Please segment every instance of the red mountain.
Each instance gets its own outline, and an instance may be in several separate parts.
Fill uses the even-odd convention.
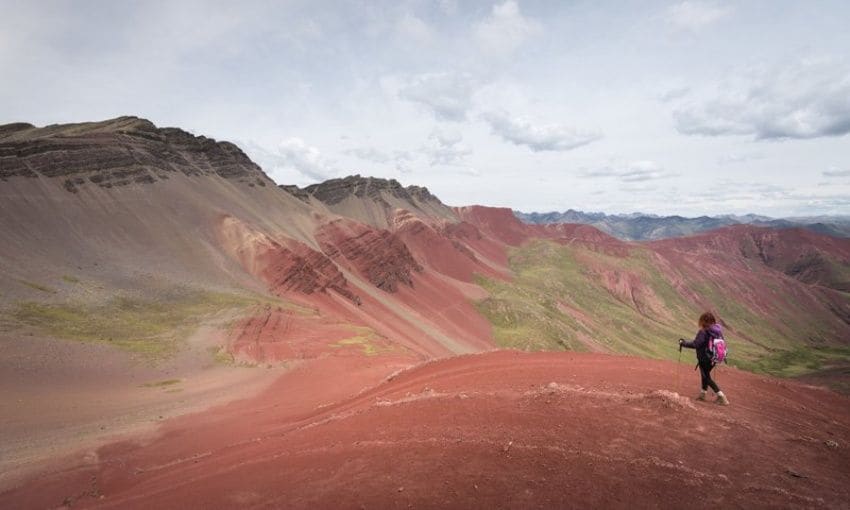
[[[616,477],[640,471],[634,481],[652,493],[647,501],[677,501],[670,476],[683,476],[701,487],[715,487],[704,468],[681,458],[685,443],[703,453],[713,447],[703,435],[688,433],[706,420],[725,420],[760,452],[797,460],[788,470],[819,480],[823,492],[778,483],[782,466],[771,460],[769,473],[745,487],[740,477],[763,466],[758,455],[722,473],[729,492],[711,491],[711,501],[740,503],[833,505],[847,495],[839,475],[842,462],[824,441],[847,442],[846,399],[826,391],[729,370],[730,397],[747,402],[778,384],[836,425],[816,425],[779,393],[724,416],[680,398],[674,363],[609,356],[618,353],[676,360],[676,339],[693,333],[695,317],[707,307],[716,310],[729,334],[733,363],[745,369],[841,385],[850,354],[850,242],[805,231],[731,227],[690,237],[647,243],[622,242],[588,225],[526,225],[509,210],[482,206],[448,207],[426,189],[380,178],[352,176],[306,187],[276,186],[238,147],[129,116],[109,121],[38,128],[23,123],[0,127],[0,338],[4,343],[0,372],[4,396],[16,399],[0,446],[0,501],[12,505],[175,506],[187,504],[296,506],[423,503],[439,492],[444,505],[457,507],[507,501],[513,506],[566,504],[561,488],[572,482],[580,504],[626,503],[627,488]],[[158,420],[252,394],[251,399],[166,423],[149,447],[112,442],[152,418]],[[609,353],[457,356],[501,348]],[[793,436],[817,438],[818,450],[778,440]],[[752,434],[780,415],[793,417],[766,435]],[[645,448],[628,448],[623,430],[639,431]],[[393,459],[404,459],[396,478],[382,467]],[[80,467],[31,478],[62,463]],[[484,479],[473,475],[494,464],[500,472]],[[589,491],[605,481],[606,500]],[[671,434],[664,424],[689,427]],[[584,436],[569,433],[582,427],[594,432]],[[667,438],[648,450],[654,436]]]

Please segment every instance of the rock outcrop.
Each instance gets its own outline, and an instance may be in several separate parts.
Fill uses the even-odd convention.
[[[439,199],[430,193],[425,187],[413,186],[404,187],[396,180],[371,177],[363,177],[358,174],[342,178],[332,179],[306,187],[304,191],[324,203],[331,205],[338,203],[350,196],[386,203],[382,194],[386,193],[391,196],[404,200],[411,201],[415,200],[426,202],[426,201],[440,203]]]
[[[39,176],[61,179],[66,190],[75,194],[82,186],[92,185],[107,188],[137,184],[149,184],[166,179],[177,173],[189,176],[213,175],[254,186],[273,185],[272,181],[234,144],[192,134],[177,128],[159,128],[149,121],[135,117],[122,117],[100,122],[58,125],[36,128],[29,124],[19,123],[0,126],[0,179],[5,180],[17,176],[34,178]]]
[[[407,246],[397,235],[386,230],[375,229],[361,224],[338,220],[322,226],[316,233],[316,237],[327,256],[345,265],[349,265],[368,279],[373,285],[387,292],[396,292],[400,283],[409,287],[413,286],[412,273],[423,271],[423,267],[414,259]]]
[[[307,294],[332,290],[347,299],[359,305],[362,301],[348,286],[347,280],[331,259],[322,253],[300,244],[291,249],[276,243],[263,257],[269,262],[263,274],[273,293],[280,295],[287,292],[296,292]]]

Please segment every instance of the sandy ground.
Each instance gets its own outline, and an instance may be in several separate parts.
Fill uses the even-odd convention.
[[[176,358],[156,363],[132,358],[129,354],[104,345],[66,341],[43,337],[23,331],[0,334],[3,355],[0,362],[0,488],[7,488],[59,457],[82,451],[88,454],[105,444],[130,435],[136,437],[153,432],[164,420],[256,393],[274,380],[285,369],[279,366],[272,369],[228,366],[216,363],[208,347],[224,341],[225,332],[217,324],[199,328]]]
[[[409,360],[380,357],[331,357],[308,361],[286,373],[258,396],[165,422],[156,437],[113,443],[86,457],[69,457],[41,475],[0,495],[0,506],[30,508],[61,506],[112,508],[281,508],[647,508],[777,508],[845,508],[850,500],[850,399],[826,390],[723,368],[716,377],[733,402],[728,408],[679,396],[697,385],[696,376],[683,364],[597,354],[498,352],[443,359],[398,372]],[[678,369],[682,388],[675,388]]]

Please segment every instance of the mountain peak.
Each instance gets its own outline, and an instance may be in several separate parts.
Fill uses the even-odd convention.
[[[382,200],[381,194],[386,193],[394,197],[404,200],[411,200],[441,202],[427,188],[419,186],[411,186],[405,187],[395,179],[388,179],[376,177],[363,176],[356,174],[341,178],[332,179],[308,186],[304,190],[318,200],[329,205],[334,205],[344,200],[348,197],[367,198]]]
[[[8,124],[0,127],[0,181],[15,177],[44,177],[62,179],[65,190],[75,193],[82,187],[94,185],[103,188],[154,183],[178,174],[189,176],[216,176],[254,185],[264,186],[272,182],[247,155],[232,143],[195,135],[178,128],[159,128],[149,120],[133,116],[124,116],[103,121],[68,124],[57,124],[41,127],[23,123]]]

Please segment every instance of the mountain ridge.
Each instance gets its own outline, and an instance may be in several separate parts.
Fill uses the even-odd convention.
[[[497,423],[506,403],[521,398],[545,411],[551,399],[587,397],[586,383],[594,389],[584,419],[603,419],[599,402],[621,402],[629,414],[624,426],[639,424],[638,415],[675,406],[696,422],[706,416],[679,393],[649,391],[644,376],[631,380],[616,354],[670,387],[677,357],[676,340],[695,331],[694,319],[707,309],[717,312],[732,350],[730,365],[752,372],[792,377],[850,392],[845,370],[850,364],[850,241],[805,230],[736,225],[691,236],[647,242],[624,241],[584,223],[526,224],[511,209],[477,205],[448,207],[424,188],[357,174],[304,188],[274,185],[261,168],[230,145],[130,117],[109,122],[35,128],[24,123],[0,129],[0,244],[0,389],[18,403],[0,445],[0,500],[49,503],[59,494],[81,494],[80,505],[91,502],[81,489],[113,466],[128,466],[126,487],[99,477],[110,498],[140,482],[138,466],[173,466],[188,481],[214,461],[229,471],[228,455],[278,450],[266,440],[284,437],[294,427],[322,434],[341,418],[425,406],[450,398],[449,410],[471,403],[512,376],[501,397],[486,397],[490,423]],[[151,417],[191,411],[186,402],[209,407],[247,378],[260,379],[268,373],[282,381],[259,399],[224,422],[217,419],[227,407],[183,418],[178,438],[208,433],[204,439],[150,449],[112,441]],[[549,376],[589,360],[640,390],[640,398],[594,379],[596,370],[579,372],[580,380]],[[464,384],[448,396],[432,392],[429,367],[457,367]],[[504,424],[505,438],[480,450],[508,454],[518,438],[541,439]],[[763,388],[760,376],[732,370],[730,397],[741,387]],[[430,441],[447,433],[438,420],[423,436],[422,451],[436,451]],[[57,461],[57,443],[89,448],[80,456]],[[484,360],[490,383],[468,376],[477,359]],[[765,378],[769,386],[786,385],[809,396],[825,391]],[[419,366],[425,375],[414,387],[404,383],[406,370]],[[526,355],[524,368],[514,364],[512,350],[553,351]],[[268,410],[265,436],[253,428],[260,409]],[[36,477],[42,467],[64,464],[58,477]],[[375,401],[384,388],[396,388],[398,402]],[[125,465],[126,455],[155,456]],[[785,439],[770,443],[779,452],[788,452]],[[609,451],[613,436],[603,439],[600,452]],[[22,490],[1,491],[25,478]],[[134,182],[136,175],[151,175],[153,182]],[[528,395],[528,381],[545,389]],[[414,423],[392,429],[406,435]],[[763,418],[748,415],[756,428]],[[772,401],[783,412],[784,398]]]
[[[0,168],[39,168],[32,157],[45,154],[43,140],[51,144],[38,179],[10,174],[0,190],[5,196],[0,211],[9,220],[1,253],[16,269],[0,275],[14,290],[5,299],[39,295],[16,282],[37,280],[41,267],[84,266],[87,259],[105,258],[114,276],[91,275],[106,289],[129,286],[125,274],[146,263],[139,255],[163,262],[157,268],[179,281],[240,285],[250,281],[251,287],[314,308],[329,318],[372,330],[422,357],[479,349],[488,344],[526,348],[573,348],[616,352],[627,347],[608,334],[622,327],[606,320],[588,320],[602,301],[625,320],[644,323],[657,334],[672,334],[672,326],[704,306],[725,311],[725,302],[747,305],[729,325],[754,341],[769,330],[746,325],[768,312],[788,315],[794,310],[779,302],[773,309],[741,288],[735,297],[705,279],[698,264],[752,283],[764,293],[774,292],[748,276],[747,270],[790,294],[805,295],[809,312],[823,318],[813,337],[826,344],[835,344],[848,309],[834,293],[850,290],[850,254],[845,241],[806,231],[780,230],[747,225],[727,226],[694,236],[638,244],[616,238],[593,225],[578,223],[527,224],[510,209],[484,206],[448,207],[423,186],[402,186],[397,180],[353,175],[304,187],[256,185],[272,181],[234,145],[188,134],[176,128],[160,128],[134,116],[106,121],[36,128],[24,123],[0,129]],[[538,294],[536,279],[522,280],[523,271],[551,273],[550,264],[568,264],[562,273],[553,273],[545,288],[566,274],[588,286],[586,300],[567,297],[542,308],[513,300],[513,296]],[[103,172],[114,178],[124,171],[167,172],[166,178],[145,183],[101,181]],[[656,357],[660,352],[645,332],[626,350]],[[753,364],[772,351],[754,343],[741,361]],[[790,348],[796,327],[781,330],[781,344]],[[42,196],[34,217],[24,214],[32,196]],[[519,315],[508,324],[498,318],[498,311]],[[247,360],[255,355],[234,344],[232,350]],[[84,182],[69,190],[67,176],[77,176]],[[448,302],[466,316],[441,312]],[[55,239],[40,239],[34,232],[51,232]],[[593,339],[594,335],[611,338],[611,346]],[[256,338],[261,352],[265,341],[261,330]],[[62,283],[57,298],[73,288]],[[107,157],[115,151],[123,152],[119,160]],[[533,324],[550,324],[544,332]],[[110,240],[127,238],[120,246]]]
[[[850,237],[850,216],[817,216],[813,217],[773,218],[756,214],[685,217],[678,215],[662,216],[638,212],[626,214],[608,214],[600,212],[584,212],[572,209],[566,211],[542,213],[514,211],[517,217],[529,224],[579,223],[592,225],[607,233],[624,240],[644,241],[691,235],[731,225],[746,224],[774,228],[791,228],[798,227],[834,237]]]

